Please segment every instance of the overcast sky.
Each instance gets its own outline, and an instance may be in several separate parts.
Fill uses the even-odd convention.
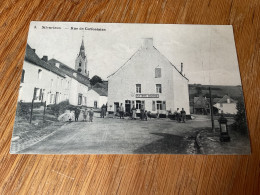
[[[88,23],[56,22],[31,22],[28,40],[29,45],[36,50],[38,56],[48,55],[49,59],[54,58],[73,68],[75,67],[75,62],[82,40],[84,34],[84,42],[88,63],[87,67],[91,77],[95,75],[99,75],[105,80],[131,57],[133,53],[141,47],[143,38],[153,38],[155,47],[179,69],[182,61],[184,65],[184,72],[190,83],[220,85],[241,85],[240,77],[233,34],[232,26],[201,25],[145,24]],[[87,30],[71,30],[71,27],[78,28],[99,28],[106,29],[105,31]],[[51,27],[58,27],[62,29],[42,29],[42,26]]]

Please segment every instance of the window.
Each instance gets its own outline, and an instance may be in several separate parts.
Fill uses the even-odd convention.
[[[140,109],[141,107],[141,101],[140,100],[136,100],[136,109]]]
[[[145,108],[145,101],[136,100],[136,109],[141,109],[143,105],[144,110]]]
[[[79,67],[81,67],[81,62],[79,62]]]
[[[53,103],[54,98],[54,94],[51,94],[50,99],[50,103]]]
[[[38,79],[41,79],[42,75],[42,70],[40,68],[38,71]]]
[[[156,101],[156,106],[157,110],[162,110],[162,101]]]
[[[84,105],[87,105],[87,97],[84,97]]]
[[[81,105],[82,103],[82,94],[78,94],[78,105]]]
[[[24,79],[25,71],[23,68],[22,72],[21,83],[24,83]]]
[[[157,110],[166,110],[166,102],[164,101],[156,101],[156,106]]]
[[[136,93],[141,93],[141,84],[136,84]]]
[[[37,88],[34,88],[34,94],[33,99],[36,100],[40,100],[41,96],[41,89]]]
[[[94,101],[94,108],[97,108],[97,101]]]
[[[81,68],[78,68],[78,72],[81,72],[82,71]]]
[[[156,93],[162,93],[162,89],[161,84],[156,84]]]
[[[160,78],[161,76],[161,68],[155,68],[155,78]]]

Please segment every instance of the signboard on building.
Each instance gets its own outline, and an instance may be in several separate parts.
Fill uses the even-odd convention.
[[[136,98],[159,98],[159,94],[136,94]]]

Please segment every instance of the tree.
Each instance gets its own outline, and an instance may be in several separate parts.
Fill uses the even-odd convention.
[[[100,77],[96,75],[94,76],[90,79],[90,83],[92,86],[96,84],[97,83],[102,83],[103,82],[101,78],[102,77]]]
[[[238,98],[238,100],[236,104],[237,114],[235,116],[235,121],[234,126],[236,130],[243,134],[247,134],[248,130],[247,132],[247,122],[246,118],[245,107],[243,99],[243,97],[239,97],[241,98]]]

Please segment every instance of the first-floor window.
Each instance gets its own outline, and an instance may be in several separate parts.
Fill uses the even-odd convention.
[[[156,93],[162,93],[162,88],[161,84],[156,84]]]
[[[78,94],[78,105],[81,105],[82,103],[82,94]]]
[[[141,93],[141,84],[136,84],[136,93]]]

